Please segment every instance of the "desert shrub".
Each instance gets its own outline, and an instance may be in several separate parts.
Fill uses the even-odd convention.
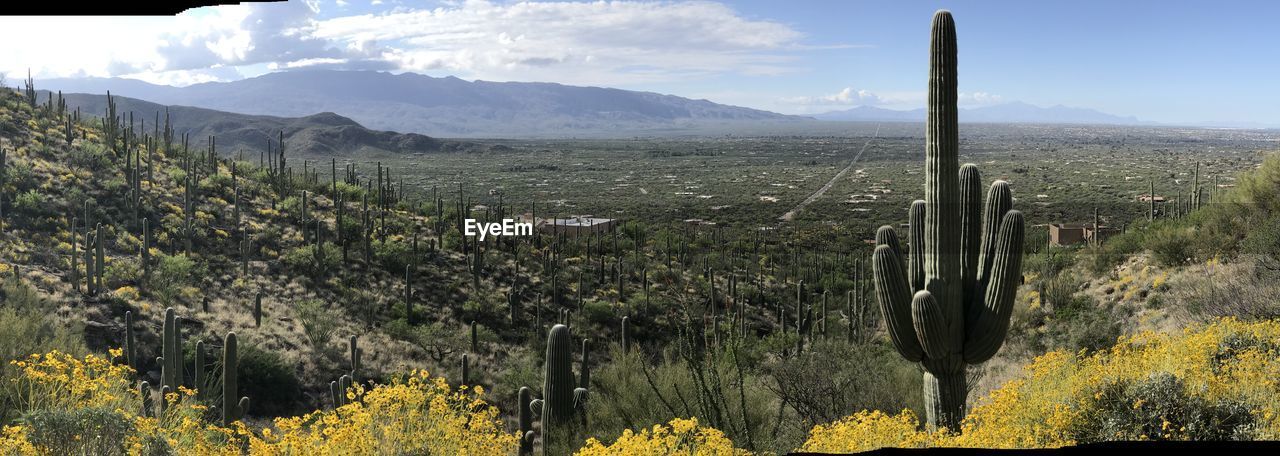
[[[1280,352],[1272,341],[1280,338],[1280,321],[1246,323],[1230,318],[1186,329],[1180,334],[1146,332],[1126,337],[1112,348],[1091,354],[1056,351],[1040,356],[1024,369],[1023,375],[994,390],[975,406],[963,422],[959,433],[923,431],[913,413],[907,412],[894,416],[876,411],[862,411],[833,424],[815,426],[801,451],[850,452],[889,446],[907,447],[950,446],[1025,448],[1055,447],[1117,439],[1216,440],[1249,438],[1266,440],[1280,437],[1280,385],[1270,380],[1280,365]]]
[[[296,306],[297,317],[303,328],[303,331],[308,343],[316,353],[323,354],[327,346],[332,340],[339,327],[338,316],[326,306],[324,302],[318,299],[307,299],[299,302]]]
[[[1123,233],[1112,236],[1099,246],[1087,246],[1079,253],[1085,258],[1084,262],[1095,274],[1106,274],[1133,254],[1144,250],[1145,232],[1139,228],[1143,225],[1139,225]]]
[[[108,169],[112,162],[111,157],[108,156],[108,152],[103,144],[94,142],[83,142],[75,147],[68,148],[67,155],[67,161],[70,166],[82,169],[91,170]]]
[[[337,269],[341,260],[341,251],[338,246],[330,242],[324,242],[320,247],[315,244],[308,244],[291,249],[285,252],[281,260],[289,268],[313,277],[319,277],[326,273]]]
[[[921,375],[913,364],[905,361],[891,349],[881,344],[851,344],[841,340],[819,340],[813,342],[807,351],[799,356],[777,359],[765,364],[762,369],[770,389],[809,425],[833,421],[847,415],[848,411],[865,409],[900,410],[921,403]]]
[[[469,347],[469,328],[459,325],[453,325],[442,322],[436,322],[424,325],[414,326],[409,325],[403,320],[396,320],[389,323],[385,326],[386,332],[393,337],[410,342],[422,349],[436,362],[441,362],[452,355],[466,351]]]
[[[368,390],[358,387],[348,393],[351,402],[338,410],[316,411],[303,416],[275,419],[270,431],[255,432],[239,421],[226,428],[202,419],[207,409],[192,397],[196,393],[183,387],[166,398],[168,404],[162,416],[140,416],[141,404],[131,369],[111,364],[105,357],[90,354],[82,358],[55,352],[32,356],[16,362],[19,372],[11,380],[14,386],[28,392],[22,406],[25,419],[4,428],[0,436],[0,454],[213,454],[228,455],[251,454],[366,454],[384,452],[399,454],[511,454],[518,443],[515,435],[504,431],[498,408],[487,405],[482,389],[453,389],[441,378],[430,378],[425,372],[414,372]],[[278,390],[265,389],[251,380],[288,381],[253,373],[263,352],[247,346],[241,348],[241,389],[253,399],[254,409],[268,407]],[[284,394],[282,400],[297,400],[296,395]]]
[[[1061,275],[1049,279],[1045,281],[1041,298],[1043,304],[1053,307],[1060,315],[1064,312],[1069,312],[1075,309],[1071,304],[1074,296],[1079,290],[1080,281],[1075,277],[1071,275]]]
[[[635,432],[629,429],[625,430],[613,443],[606,445],[593,438],[589,438],[584,446],[575,453],[576,456],[594,456],[643,454],[654,455],[670,455],[675,454],[731,456],[736,455],[751,455],[749,451],[735,447],[733,442],[717,429],[699,426],[697,418],[682,419],[676,418],[665,425],[661,424]]]
[[[1178,303],[1179,309],[1196,319],[1209,320],[1222,317],[1235,317],[1248,320],[1280,318],[1280,304],[1275,297],[1280,294],[1280,265],[1273,265],[1266,256],[1241,256],[1238,261],[1230,263],[1220,263],[1215,259],[1193,265],[1183,274],[1175,277],[1169,284],[1171,301]]]
[[[375,259],[388,271],[402,273],[412,260],[412,252],[409,243],[399,239],[389,238],[385,241],[375,241],[372,246]]]
[[[1080,426],[1071,432],[1081,441],[1132,440],[1249,440],[1252,436],[1253,418],[1248,407],[1241,402],[1229,400],[1214,402],[1188,394],[1183,379],[1166,372],[1157,372],[1142,380],[1124,380],[1105,386],[1097,398],[1099,406],[1089,410],[1092,414],[1076,423]]]
[[[20,193],[12,199],[12,210],[17,213],[32,217],[39,217],[47,215],[47,208],[45,204],[45,198],[37,189],[31,189],[27,191]]]
[[[69,454],[118,455],[126,454],[126,438],[133,429],[132,423],[125,417],[113,410],[101,407],[58,409],[48,409],[36,411],[19,421],[30,428],[28,439],[32,445],[48,450],[50,454]]]
[[[28,409],[23,406],[28,397],[21,391],[8,386],[8,382],[18,377],[22,369],[6,361],[20,359],[31,353],[57,352],[79,355],[87,351],[84,345],[82,331],[79,326],[65,324],[49,317],[46,312],[50,304],[38,295],[34,289],[15,277],[8,277],[0,290],[0,360],[6,360],[0,366],[0,382],[5,382],[5,387],[0,387],[0,420],[5,421],[15,418],[21,412]]]
[[[601,441],[615,441],[629,429],[645,429],[684,417],[700,417],[704,425],[719,429],[739,446],[757,451],[786,452],[798,442],[805,428],[790,414],[780,415],[779,402],[760,377],[748,367],[759,361],[743,347],[703,352],[689,351],[681,352],[674,347],[659,360],[649,360],[637,350],[625,355],[615,350],[610,357],[613,361],[592,369],[591,399],[587,407],[589,428],[586,434]]]
[[[250,414],[266,416],[278,416],[298,412],[302,398],[301,385],[294,368],[294,364],[287,361],[280,355],[274,351],[263,349],[253,344],[244,344],[239,347],[238,372],[238,386],[239,394],[251,398]],[[222,367],[218,364],[213,372],[220,372]]]
[[[1171,267],[1178,266],[1185,264],[1197,255],[1194,247],[1195,233],[1189,228],[1175,225],[1171,226],[1163,226],[1154,230],[1146,236],[1147,246],[1160,264]]]
[[[485,406],[483,388],[453,388],[441,378],[432,378],[422,371],[416,371],[365,391],[359,387],[347,393],[349,398],[361,398],[333,411],[319,411],[295,418],[279,418],[274,421],[276,432],[250,442],[249,451],[255,454],[274,454],[280,452],[304,454],[364,454],[377,447],[376,452],[392,452],[398,454],[512,454],[518,445],[516,434],[506,432],[496,407]]]
[[[148,289],[157,296],[160,301],[166,304],[173,304],[177,299],[195,290],[188,290],[197,280],[204,275],[204,268],[198,262],[184,254],[171,255],[163,254],[157,254],[156,264],[150,279]]]
[[[142,277],[142,269],[139,260],[130,256],[129,258],[117,258],[107,264],[104,273],[104,277],[109,287],[116,287],[127,284],[135,283]]]

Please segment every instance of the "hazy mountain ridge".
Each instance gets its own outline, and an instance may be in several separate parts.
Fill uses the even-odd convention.
[[[241,114],[187,106],[170,106],[112,94],[119,113],[128,116],[132,111],[135,121],[146,123],[147,134],[155,130],[158,112],[160,123],[164,122],[166,110],[176,135],[190,134],[192,146],[204,147],[209,136],[215,136],[218,151],[225,156],[240,151],[258,152],[265,149],[268,140],[277,141],[282,131],[289,151],[307,155],[337,155],[350,156],[381,153],[419,153],[450,152],[484,148],[476,143],[442,140],[418,134],[371,130],[353,120],[331,112],[323,112],[300,117],[285,117]],[[107,106],[106,96],[77,93],[63,93],[70,109],[80,108],[83,115],[102,116]],[[49,95],[45,92],[39,99],[45,99]]]
[[[135,80],[94,78],[49,80],[42,83],[43,87],[66,92],[113,93],[163,104],[196,106],[227,112],[290,117],[304,116],[318,112],[335,112],[371,128],[450,137],[503,137],[596,135],[603,133],[617,135],[721,123],[790,122],[810,119],[657,93],[608,88],[571,86],[553,83],[466,81],[453,77],[438,78],[410,73],[398,74],[362,71],[285,71],[232,82],[205,83],[182,87],[154,85]]]
[[[1021,102],[1012,102],[997,105],[966,109],[961,108],[959,114],[961,122],[976,123],[1016,123],[1149,125],[1154,123],[1142,121],[1132,116],[1123,117],[1105,113],[1093,109],[1062,106],[1041,107]],[[924,122],[927,113],[923,108],[911,110],[894,110],[869,106],[860,106],[845,110],[832,111],[812,116],[820,120],[843,121],[895,121]]]

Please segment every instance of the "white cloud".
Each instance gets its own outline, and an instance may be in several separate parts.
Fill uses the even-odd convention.
[[[819,46],[803,42],[804,35],[786,24],[744,17],[724,4],[706,1],[644,2],[631,1],[498,3],[481,0],[446,2],[432,9],[400,6],[388,1],[381,13],[349,15],[339,2],[321,4],[315,0],[296,0],[285,3],[261,3],[200,8],[172,17],[124,18],[0,18],[0,42],[28,44],[0,48],[0,71],[15,75],[31,67],[38,77],[81,76],[127,76],[153,81],[185,83],[235,76],[221,69],[254,66],[272,69],[305,67],[364,68],[449,74],[471,79],[540,81],[613,86],[662,81],[666,82],[726,74],[773,75],[794,71],[799,52],[850,45]],[[28,36],[45,37],[31,43]]]
[[[787,72],[793,58],[785,52],[800,45],[801,33],[775,22],[745,19],[723,4],[707,2],[651,3],[629,2],[528,2],[500,4],[474,0],[448,7],[333,18],[317,22],[315,36],[372,49],[368,43],[378,43],[381,57],[396,62],[401,69],[412,71],[442,71],[482,79],[511,80],[545,80],[570,83],[613,84],[658,80],[674,80],[726,72],[759,75]]]
[[[958,105],[981,106],[999,104],[1004,102],[1003,96],[986,92],[976,92],[968,93],[962,92],[958,94]]]
[[[855,89],[847,87],[834,94],[817,96],[784,98],[784,102],[801,105],[840,106],[857,106],[868,105],[873,106],[883,104],[883,101],[880,96],[865,89]]]
[[[927,101],[927,93],[920,91],[896,92],[875,92],[865,89],[846,87],[835,93],[816,96],[783,97],[779,99],[780,110],[786,112],[807,113],[820,112],[836,107],[874,106],[895,109],[914,109],[923,107]],[[1001,95],[980,91],[976,92],[959,92],[957,102],[960,107],[976,107],[1003,103],[1005,99]]]

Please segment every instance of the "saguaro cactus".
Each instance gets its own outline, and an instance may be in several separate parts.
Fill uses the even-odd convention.
[[[136,358],[137,354],[135,342],[136,338],[133,326],[133,315],[131,311],[126,311],[125,316],[125,357],[128,365],[132,368],[136,370],[140,364]]]
[[[179,333],[175,310],[170,307],[165,310],[162,335],[162,356],[165,361],[162,367],[162,379],[161,386],[167,386],[176,391],[177,387],[182,381],[182,358]]]
[[[533,419],[531,407],[532,400],[532,390],[527,387],[521,387],[518,392],[518,421],[519,431],[518,436],[520,439],[519,456],[527,456],[533,454],[532,423]]]
[[[557,324],[549,332],[547,342],[542,405],[541,410],[542,432],[542,455],[552,455],[573,442],[575,431],[575,403],[574,398],[575,380],[572,370],[572,343],[568,326]]]
[[[222,392],[223,396],[222,413],[223,426],[228,426],[233,422],[242,418],[247,411],[250,402],[248,397],[241,397],[237,402],[238,388],[237,384],[238,370],[238,361],[236,336],[234,332],[228,332],[224,339],[222,366]]]
[[[914,202],[911,213],[911,266],[904,270],[898,239],[891,227],[882,227],[877,234],[877,246],[873,254],[873,269],[876,294],[895,348],[906,360],[919,361],[924,369],[924,394],[929,425],[957,430],[965,411],[966,390],[965,365],[984,362],[997,352],[1005,338],[1021,270],[1021,252],[1024,234],[1023,214],[1011,209],[1012,197],[1007,183],[998,180],[991,185],[980,220],[979,177],[976,165],[958,166],[956,41],[953,17],[946,10],[937,12],[933,18],[926,141],[926,194],[923,203]]]

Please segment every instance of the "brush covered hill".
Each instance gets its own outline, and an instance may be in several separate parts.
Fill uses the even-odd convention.
[[[190,135],[194,147],[205,147],[209,137],[215,137],[219,154],[234,155],[244,151],[246,157],[256,159],[259,152],[264,150],[268,141],[278,141],[281,132],[294,153],[307,156],[366,157],[384,154],[420,154],[477,151],[486,150],[486,146],[471,142],[440,139],[419,134],[371,130],[351,119],[329,112],[292,117],[241,114],[187,106],[167,106],[127,97],[111,96],[118,112],[136,119],[140,126],[152,129],[151,134],[167,120],[177,136]],[[108,95],[74,94],[63,93],[68,110],[80,109],[82,115],[102,116],[109,104]],[[49,92],[41,92],[37,97],[47,99]]]

